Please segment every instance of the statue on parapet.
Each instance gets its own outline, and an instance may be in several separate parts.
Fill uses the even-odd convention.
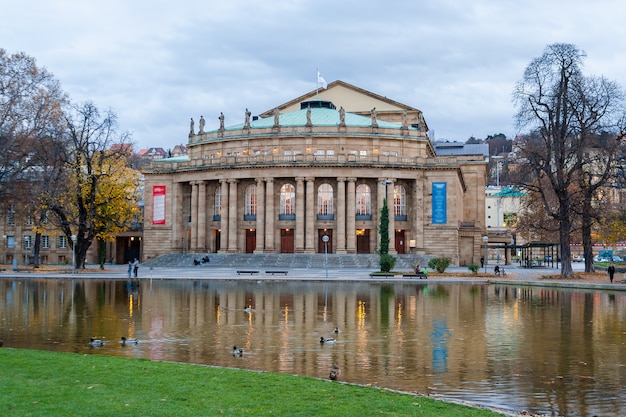
[[[194,122],[193,118],[191,118],[190,125],[190,129],[189,136],[193,136],[195,134],[194,129]]]
[[[204,132],[205,123],[205,119],[201,115],[199,122],[199,134],[203,134]]]

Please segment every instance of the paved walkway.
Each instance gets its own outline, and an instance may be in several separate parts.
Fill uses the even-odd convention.
[[[156,267],[140,266],[139,273],[139,279],[203,279],[226,280],[263,280],[344,281],[393,282],[415,282],[488,283],[510,284],[514,283],[550,287],[584,288],[626,291],[626,284],[620,282],[611,284],[607,278],[606,283],[575,281],[569,280],[540,280],[541,276],[558,274],[560,270],[556,268],[538,268],[528,269],[512,265],[506,267],[506,277],[497,277],[492,274],[493,267],[487,267],[487,274],[482,270],[475,276],[465,267],[450,267],[445,271],[459,275],[454,276],[438,277],[430,276],[427,281],[414,278],[403,278],[400,274],[396,277],[373,277],[369,275],[377,270],[360,268],[324,269],[297,268],[283,269],[276,269],[287,271],[286,275],[278,274],[272,275],[265,269],[258,269],[258,273],[237,275],[237,269],[231,268],[215,268],[208,264],[188,267]],[[127,265],[106,265],[106,270],[102,271],[96,268],[90,269],[72,274],[71,269],[59,272],[50,272],[16,271],[6,270],[0,273],[0,277],[63,278],[102,279],[127,279]],[[573,264],[574,271],[582,271],[585,266],[581,264]],[[245,270],[255,270],[250,268]]]

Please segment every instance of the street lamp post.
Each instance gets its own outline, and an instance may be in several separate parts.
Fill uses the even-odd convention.
[[[17,249],[18,243],[17,239],[17,235],[15,235],[14,238],[14,250],[13,263],[12,261],[14,271],[17,271],[18,267]]]
[[[485,252],[484,259],[484,271],[486,274],[487,270],[488,254],[487,250],[488,246],[488,236],[486,235],[484,236],[483,237],[483,241],[485,249],[484,252]]]
[[[77,238],[77,237],[74,233],[71,237],[73,243],[72,244],[72,274],[76,273],[75,272],[75,249]]]
[[[8,250],[7,243],[7,237],[8,236],[4,235],[1,237],[3,238],[4,246],[4,254],[3,263],[7,262],[6,261],[7,255],[7,248]]]

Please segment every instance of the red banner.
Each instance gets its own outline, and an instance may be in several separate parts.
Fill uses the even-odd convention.
[[[152,205],[153,209],[152,224],[165,224],[165,206],[166,186],[153,186],[153,203]]]

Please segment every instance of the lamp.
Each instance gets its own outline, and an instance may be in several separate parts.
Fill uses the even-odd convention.
[[[74,233],[71,237],[73,243],[72,246],[72,274],[76,273],[75,272],[75,249],[77,238],[77,237]]]
[[[486,235],[482,237],[485,249],[484,252],[485,252],[484,259],[484,271],[486,274],[487,270],[487,266],[488,254],[487,250],[488,246],[488,236]]]

